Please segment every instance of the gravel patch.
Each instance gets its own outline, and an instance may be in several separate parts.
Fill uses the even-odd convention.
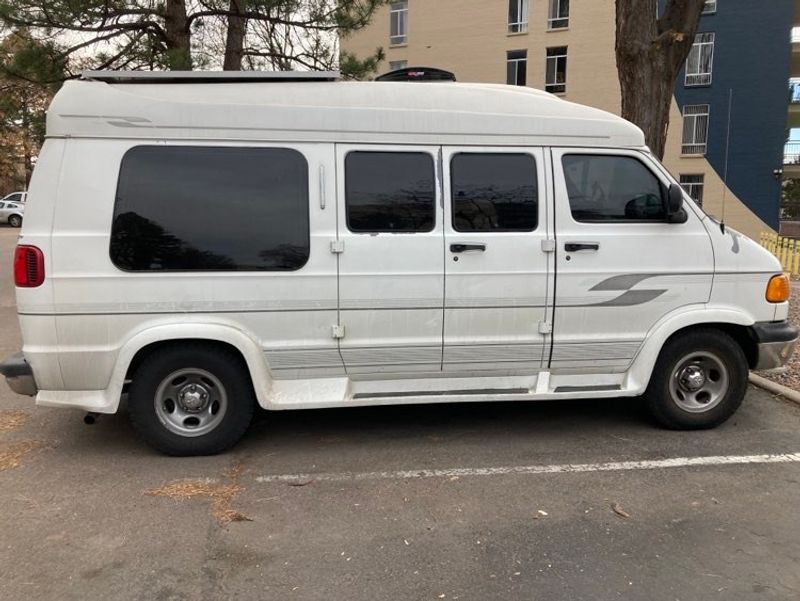
[[[777,370],[755,372],[761,376],[788,387],[794,390],[800,390],[800,350],[796,350],[785,367]],[[793,284],[792,297],[789,304],[788,320],[795,326],[800,325],[800,287]]]

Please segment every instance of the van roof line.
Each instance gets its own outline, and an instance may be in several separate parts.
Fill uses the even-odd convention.
[[[372,82],[288,81],[279,85],[266,81],[258,83],[200,83],[188,85],[166,81],[142,83],[133,80],[118,84],[114,81],[67,81],[57,93],[47,112],[47,137],[55,137],[157,140],[171,139],[402,144],[597,146],[609,147],[643,147],[646,141],[640,128],[608,112],[576,104],[532,88],[494,84],[425,82]]]
[[[81,75],[80,79],[86,81],[98,81],[112,83],[234,83],[259,82],[302,82],[337,81],[341,79],[340,72],[336,71],[188,71],[138,71],[84,70]]]

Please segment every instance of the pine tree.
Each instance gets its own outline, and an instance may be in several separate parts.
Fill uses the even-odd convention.
[[[367,26],[377,9],[386,0],[133,0],[0,0],[0,22],[16,28],[26,28],[41,39],[51,39],[54,35],[61,45],[57,57],[67,63],[67,76],[75,76],[81,68],[107,69],[191,69],[198,66],[231,69],[291,66],[295,68],[335,68],[338,63],[337,37]],[[383,54],[377,49],[374,57],[346,57],[346,65],[350,76],[361,77],[374,67]]]

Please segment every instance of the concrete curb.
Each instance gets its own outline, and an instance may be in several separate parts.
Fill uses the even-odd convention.
[[[800,392],[780,384],[774,382],[768,379],[751,372],[749,375],[749,380],[752,384],[770,392],[781,396],[797,404],[800,404]]]

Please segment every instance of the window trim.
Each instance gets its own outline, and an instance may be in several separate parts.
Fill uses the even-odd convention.
[[[486,150],[457,151],[450,154],[448,167],[449,177],[449,187],[450,221],[449,225],[453,232],[461,234],[477,234],[530,233],[539,230],[540,222],[539,173],[539,164],[534,154],[520,149],[519,151],[505,152]],[[534,171],[533,176],[537,191],[536,200],[536,224],[532,229],[518,228],[513,228],[490,230],[461,230],[456,227],[455,216],[456,201],[454,197],[454,174],[453,163],[454,159],[461,155],[482,155],[505,156],[522,156],[529,157],[533,162]]]
[[[713,66],[715,46],[715,32],[698,32],[695,36],[692,46],[686,60],[684,68],[684,87],[698,87],[711,85],[713,80]],[[708,65],[708,72],[700,71],[704,49],[710,48],[710,57]],[[690,73],[689,67],[692,56],[697,48],[697,67],[698,71]],[[710,41],[705,41],[702,40],[703,36],[710,36]]]
[[[438,199],[441,192],[438,183],[438,158],[428,150],[417,149],[399,150],[387,147],[385,148],[354,148],[346,151],[342,156],[343,192],[343,205],[346,229],[349,234],[358,235],[402,235],[427,234],[435,231],[437,227],[438,215],[437,207],[440,203]],[[347,160],[350,155],[355,153],[386,154],[423,154],[430,158],[433,189],[433,197],[431,204],[433,211],[433,219],[430,228],[425,230],[353,230],[350,223],[350,215],[348,209],[348,191]]]
[[[509,0],[509,4],[507,29],[509,34],[522,34],[528,32],[529,22],[529,15],[530,5],[529,0]],[[511,18],[513,6],[516,6],[517,21],[512,22]],[[521,19],[524,12],[524,20]]]
[[[511,50],[506,52],[506,64],[507,78],[506,85],[520,86],[522,87],[527,86],[527,66],[528,58],[527,49],[521,50]],[[524,63],[525,77],[525,82],[521,84],[519,82],[518,75],[518,71],[520,63]],[[508,81],[508,68],[512,62],[514,65],[514,83]],[[524,53],[524,57],[510,58],[513,53]]]
[[[646,225],[663,224],[672,224],[666,210],[667,204],[668,185],[658,172],[638,153],[614,152],[598,152],[594,150],[588,150],[584,152],[574,149],[565,149],[560,154],[559,159],[562,182],[566,189],[566,174],[564,168],[563,159],[568,156],[583,156],[627,158],[637,161],[654,177],[658,184],[661,192],[662,205],[665,213],[664,219],[625,219],[603,220],[578,220],[573,215],[568,193],[566,198],[567,212],[573,223],[583,225],[607,225],[630,224]]]
[[[701,15],[707,15],[716,14],[717,10],[718,0],[705,0]],[[708,9],[708,7],[710,4],[712,8]]]
[[[212,273],[216,274],[221,273],[241,274],[247,273],[270,274],[274,273],[283,274],[296,272],[304,268],[310,261],[312,249],[311,224],[311,173],[308,158],[300,149],[284,146],[266,146],[199,144],[193,143],[185,144],[181,143],[164,145],[145,143],[132,146],[126,149],[120,159],[116,177],[115,194],[111,217],[111,221],[108,226],[109,237],[108,246],[108,254],[111,264],[121,272],[131,274],[146,274],[150,276],[168,275],[178,273],[203,274]],[[121,266],[116,262],[112,253],[113,231],[114,222],[117,216],[117,208],[120,198],[121,171],[125,158],[133,151],[140,148],[148,148],[165,149],[184,148],[252,150],[287,150],[300,156],[305,166],[306,176],[304,180],[305,186],[305,200],[304,204],[306,220],[306,245],[308,251],[302,264],[290,269],[145,269],[129,269]]]
[[[390,46],[399,46],[408,43],[408,4],[407,0],[400,0],[402,1],[391,2],[389,6],[390,23],[389,32],[389,40]],[[392,35],[392,28],[395,18],[397,18],[398,32],[396,35]]]
[[[549,0],[548,12],[547,29],[549,31],[557,31],[567,29],[569,26],[569,3],[567,6],[567,16],[560,15],[560,0]],[[564,22],[564,24],[560,26],[553,26],[557,22]]]
[[[690,197],[697,206],[703,208],[705,185],[705,173],[682,173],[678,175],[678,182],[686,194],[686,195]],[[696,199],[690,192],[690,187],[699,187],[700,191],[700,200]],[[683,179],[687,177],[693,177],[700,178],[700,182],[684,182]]]
[[[568,56],[568,46],[555,46],[546,48],[545,82],[545,91],[554,94],[566,94],[567,90]],[[548,83],[547,79],[548,75],[548,68],[551,60],[554,60],[556,67],[554,72],[557,77],[558,71],[558,63],[559,59],[564,59],[564,81],[560,83],[556,82]],[[563,48],[563,54],[549,55],[550,50],[558,50]],[[553,90],[554,87],[559,87],[564,89],[557,90]]]
[[[681,107],[682,127],[681,150],[681,156],[704,156],[707,152],[710,127],[710,104],[688,104]],[[686,118],[690,117],[694,120],[693,133],[696,134],[697,128],[697,118],[701,116],[706,116],[705,141],[699,144],[695,139],[687,143],[684,137],[686,129]],[[686,113],[687,108],[695,110],[699,107],[704,107],[706,112],[694,112],[688,115]],[[695,151],[688,153],[687,148]]]

